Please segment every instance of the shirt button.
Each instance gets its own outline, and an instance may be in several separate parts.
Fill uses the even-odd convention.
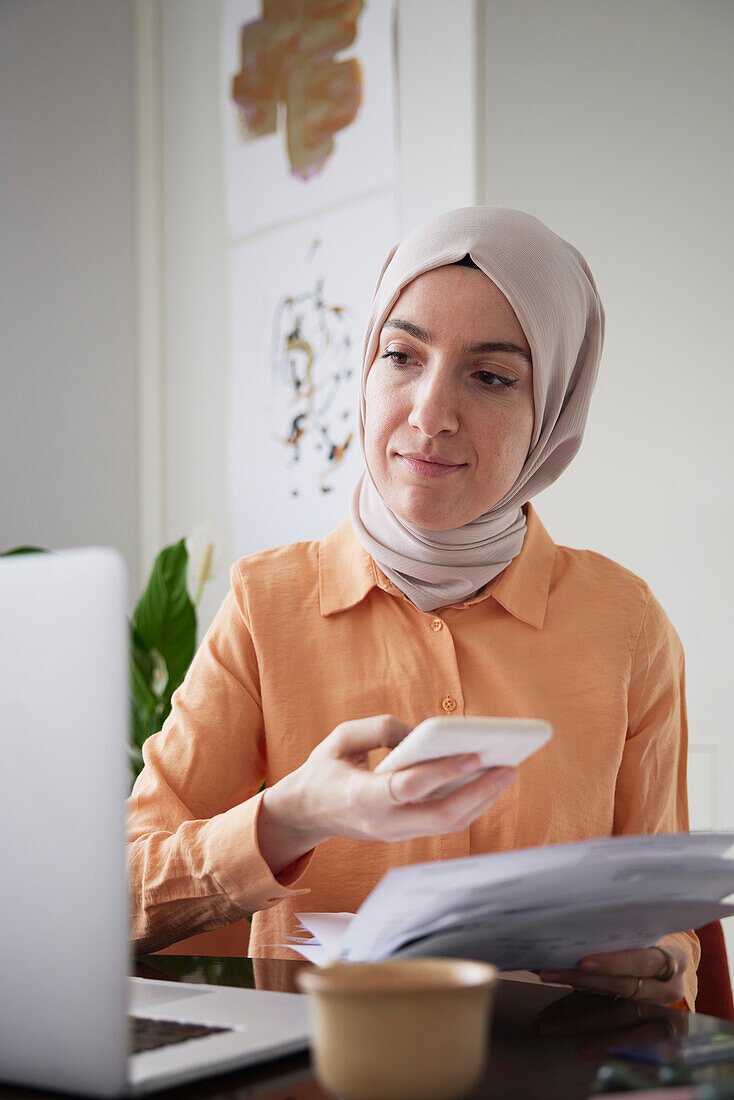
[[[434,618],[431,622],[430,626],[432,630],[436,632],[440,631],[443,627],[443,623],[440,619]]]
[[[457,704],[455,699],[452,696],[448,695],[442,700],[442,705],[443,709],[447,712],[453,712],[456,708]]]

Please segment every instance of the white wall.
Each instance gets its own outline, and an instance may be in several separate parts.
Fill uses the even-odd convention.
[[[160,527],[164,543],[185,536],[198,523],[212,517],[222,533],[222,573],[207,588],[200,609],[200,622],[207,626],[228,588],[228,563],[234,559],[227,496],[227,372],[228,368],[227,263],[223,173],[219,112],[219,5],[189,0],[166,0],[161,4],[162,130],[163,358],[162,362],[163,416],[159,426],[163,463],[163,490]]]
[[[734,152],[730,138],[734,93],[728,50],[734,35],[734,6],[673,0],[557,0],[550,5],[542,0],[487,0],[485,7],[485,200],[531,210],[586,253],[608,312],[606,347],[583,450],[558,483],[538,499],[538,508],[557,541],[598,549],[648,579],[679,631],[687,652],[691,736],[697,751],[712,750],[710,773],[699,759],[704,785],[695,789],[694,824],[734,826],[729,718],[734,709],[734,683],[728,669],[729,616],[734,590],[730,565],[734,548],[734,439],[729,420],[734,393],[730,331],[734,226],[730,212],[734,181]]]
[[[692,828],[734,828],[734,742],[731,731],[734,685],[729,666],[734,538],[734,438],[729,421],[734,394],[734,358],[731,346],[734,163],[731,135],[734,95],[730,50],[734,35],[733,5],[685,0],[522,0],[484,1],[484,202],[520,207],[537,215],[583,250],[595,275],[608,314],[606,347],[583,448],[559,482],[537,499],[538,512],[556,541],[593,548],[621,562],[648,580],[678,630],[686,651],[691,752],[689,766]],[[734,971],[734,927],[727,927]]]
[[[0,9],[0,327],[3,339],[0,354],[0,550],[25,542],[56,547],[102,542],[120,548],[137,578],[137,480],[134,226],[131,11],[128,2],[89,0],[3,0]]]

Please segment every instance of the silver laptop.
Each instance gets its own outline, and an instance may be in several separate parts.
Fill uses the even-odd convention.
[[[111,549],[88,549],[0,558],[0,872],[3,884],[0,917],[2,988],[0,992],[0,1077],[5,1081],[97,1096],[144,1092],[294,1052],[309,1046],[305,996],[290,994],[129,978],[128,917],[124,847],[124,801],[130,782],[126,745],[128,739],[126,577],[123,560]],[[130,1017],[182,1022],[215,1031],[136,1054],[129,1054]]]

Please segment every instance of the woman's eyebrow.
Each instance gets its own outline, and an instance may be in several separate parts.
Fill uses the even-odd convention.
[[[519,356],[532,366],[532,358],[529,352],[514,343],[501,341],[464,344],[462,349],[464,354],[489,354],[495,352],[503,352]],[[383,324],[382,329],[390,327],[398,329],[428,345],[432,345],[434,341],[432,334],[426,330],[410,322],[395,318],[390,318]]]
[[[528,365],[532,366],[532,359],[531,354],[521,347],[510,342],[488,342],[469,345],[464,343],[462,351],[466,354],[486,354],[496,352],[503,352],[516,355],[522,358]]]
[[[410,322],[394,318],[389,318],[382,326],[381,331],[389,327],[396,328],[403,331],[424,343],[429,345],[433,343],[433,338],[426,330]]]

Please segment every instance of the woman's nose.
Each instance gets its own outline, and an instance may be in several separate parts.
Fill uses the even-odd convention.
[[[458,430],[459,422],[455,396],[452,392],[452,387],[435,379],[424,379],[416,388],[413,398],[411,410],[408,417],[408,422],[411,427],[416,428],[429,437],[435,437],[443,431],[453,434]]]

